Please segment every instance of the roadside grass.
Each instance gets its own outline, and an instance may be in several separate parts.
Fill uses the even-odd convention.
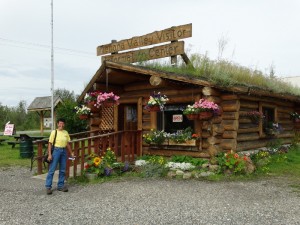
[[[6,142],[2,142],[0,145],[0,153],[1,151],[0,158],[0,167],[8,167],[19,166],[30,167],[31,159],[29,158],[21,158],[20,155],[20,149],[19,144],[12,148],[12,146],[7,144]],[[6,139],[10,141],[14,141],[15,139],[12,137],[7,137]]]
[[[6,142],[2,142],[0,145],[0,167],[8,167],[19,166],[30,167],[31,163],[31,159],[29,158],[21,158],[20,155],[20,144],[17,144],[13,149],[12,146],[7,144]],[[15,141],[15,139],[13,137],[5,136],[0,137],[9,141]],[[35,136],[39,136],[41,134],[39,133],[33,133],[29,135]],[[35,154],[37,153],[37,149],[35,145],[32,146],[34,146],[34,150],[33,148]],[[44,133],[45,138],[46,137],[50,135],[48,133]],[[36,166],[36,163],[33,165]]]

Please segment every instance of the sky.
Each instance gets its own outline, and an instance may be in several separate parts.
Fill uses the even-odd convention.
[[[61,88],[80,94],[101,65],[101,57],[96,55],[96,46],[110,43],[113,39],[120,40],[142,35],[175,26],[192,23],[193,34],[191,38],[184,39],[186,52],[191,53],[207,54],[210,59],[217,59],[220,54],[218,46],[222,39],[226,44],[222,54],[222,58],[253,69],[258,69],[265,73],[269,73],[271,65],[274,69],[276,77],[300,77],[300,0],[169,0],[154,0],[150,1],[130,0],[90,0],[86,1],[78,0],[53,0],[54,12],[53,16],[54,54],[54,89]],[[20,101],[26,101],[28,106],[35,97],[51,96],[51,0],[0,0],[0,105],[17,106]]]

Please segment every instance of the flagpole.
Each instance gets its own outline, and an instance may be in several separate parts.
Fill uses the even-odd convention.
[[[54,97],[54,56],[53,39],[53,0],[51,0],[51,122],[51,129],[54,130]]]

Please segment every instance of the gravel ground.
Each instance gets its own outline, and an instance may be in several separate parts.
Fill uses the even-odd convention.
[[[209,225],[214,224],[231,225],[236,224],[275,225],[279,224],[286,225],[300,224],[300,214],[299,193],[295,192],[286,180],[278,179],[273,179],[265,181],[229,182],[212,182],[192,180],[175,180],[139,179],[82,186],[78,185],[70,185],[68,193],[54,191],[53,195],[47,196],[45,192],[43,180],[33,179],[30,171],[26,168],[10,168],[8,169],[0,169],[0,224],[112,224],[202,224]]]

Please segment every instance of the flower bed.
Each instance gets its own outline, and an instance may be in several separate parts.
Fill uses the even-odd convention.
[[[85,159],[86,164],[85,165],[84,174],[95,174],[97,178],[98,177],[103,176],[109,176],[115,173],[121,173],[127,171],[129,167],[128,163],[122,164],[124,163],[119,163],[116,161],[116,157],[113,151],[109,148],[107,148],[106,152],[105,152],[103,157],[101,157],[93,153],[89,155],[86,156]]]

